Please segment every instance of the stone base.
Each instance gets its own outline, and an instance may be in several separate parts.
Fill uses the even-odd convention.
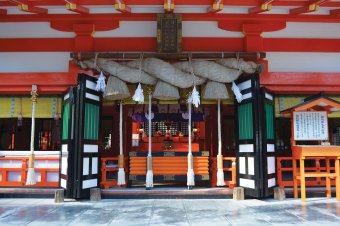
[[[91,188],[90,191],[90,200],[93,201],[100,201],[101,199],[101,189],[99,188]]]
[[[274,190],[274,199],[276,200],[280,200],[280,201],[285,199],[286,198],[284,189],[279,187],[275,187]]]
[[[233,190],[233,200],[244,200],[245,198],[244,192],[244,188],[242,187],[235,187]]]
[[[63,203],[64,201],[64,189],[59,189],[55,191],[55,197],[54,202],[57,203]]]

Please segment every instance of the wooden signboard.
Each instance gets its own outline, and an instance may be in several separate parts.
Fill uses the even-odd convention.
[[[328,140],[328,131],[327,116],[327,112],[323,111],[319,111],[317,112],[294,112],[294,139],[297,140]]]
[[[176,53],[181,52],[182,48],[182,19],[181,15],[177,14],[158,14],[157,21],[157,48],[158,52],[167,53]]]

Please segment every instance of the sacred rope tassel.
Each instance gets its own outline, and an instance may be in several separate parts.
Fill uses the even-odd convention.
[[[140,83],[141,79],[141,75],[142,71],[141,69],[142,63],[142,59],[143,55],[140,56],[139,69],[139,81],[138,86],[132,98],[132,99],[140,104],[143,104],[144,102],[144,97],[143,90]]]
[[[100,75],[97,81],[97,83],[95,89],[97,91],[99,91],[104,92],[106,87],[105,81],[105,77],[102,72],[101,70]]]
[[[232,91],[233,91],[238,102],[239,103],[243,100],[243,96],[241,92],[240,91],[239,87],[233,82],[232,85]]]
[[[146,183],[146,189],[151,189],[153,186],[153,178],[152,159],[152,150],[151,125],[151,117],[148,117],[148,149],[147,164]],[[151,109],[151,91],[149,91],[149,103],[148,107],[149,109],[148,111],[151,116]]]
[[[26,185],[32,185],[36,184],[36,177],[34,169],[34,144],[35,124],[35,114],[37,98],[38,94],[37,93],[37,87],[36,85],[32,85],[31,97],[32,103],[32,117],[31,130],[31,134],[30,149],[29,160],[27,176]]]
[[[191,141],[191,104],[192,103],[188,102],[188,111],[189,115],[188,130],[188,143],[189,147],[188,156],[188,164],[187,179],[187,183],[188,189],[192,189],[190,188],[195,185],[195,176],[193,168],[193,159]]]
[[[140,83],[139,82],[137,89],[136,89],[134,94],[132,98],[135,101],[139,103],[137,104],[143,104],[144,102],[144,97],[143,90]]]
[[[119,166],[118,173],[118,179],[117,184],[120,185],[124,185],[126,184],[125,179],[124,163],[123,146],[123,139],[122,114],[123,109],[122,108],[122,100],[120,103],[120,117],[119,126],[119,130],[120,152],[118,162],[118,168]]]
[[[217,186],[225,186],[224,176],[223,165],[222,147],[221,132],[221,123],[220,103],[220,99],[218,99],[218,118],[217,116],[218,124],[218,147],[217,164]]]
[[[200,105],[200,98],[199,93],[196,89],[196,86],[194,86],[191,96],[190,96],[188,101],[192,103],[196,108]]]

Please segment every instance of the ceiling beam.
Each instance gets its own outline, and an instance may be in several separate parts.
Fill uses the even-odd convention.
[[[164,0],[164,12],[168,13],[172,13],[174,11],[174,7],[175,5],[174,0]]]
[[[130,7],[126,5],[125,0],[115,0],[115,9],[120,12],[125,13],[131,13],[131,9]]]
[[[0,15],[6,15],[7,14],[7,10],[5,9],[0,9]]]
[[[261,1],[260,5],[252,8],[249,8],[248,11],[249,14],[255,14],[264,12],[269,11],[272,9],[272,2],[275,0],[261,0],[260,3]]]
[[[212,4],[213,5],[209,7],[208,10],[209,13],[215,13],[220,11],[223,10],[224,5],[223,4],[223,0],[214,0]]]
[[[290,9],[290,14],[298,14],[314,12],[319,10],[321,5],[329,1],[330,0],[312,0],[308,2],[308,6],[307,4],[306,6],[292,9]]]
[[[0,15],[0,22],[50,22],[54,21],[63,22],[63,21],[74,22],[102,21],[113,20],[111,19],[122,21],[157,21],[157,14],[153,13],[108,13],[106,14],[90,14],[86,15],[80,14],[41,14],[37,15],[25,14],[17,14],[15,15],[11,14],[4,16]],[[194,13],[182,14],[182,21],[219,21],[223,20],[228,21],[247,21],[251,20],[255,22],[275,22],[279,21],[294,22],[305,22],[340,23],[340,17],[331,15],[305,15],[269,14],[233,14],[211,13],[202,14]]]
[[[89,9],[85,7],[78,4],[79,1],[75,0],[65,0],[66,4],[66,9],[70,11],[76,12],[82,14],[89,14]]]
[[[47,14],[48,12],[48,10],[44,8],[36,7],[31,5],[31,4],[32,3],[27,0],[8,0],[12,3],[16,4],[18,6],[18,10],[21,11],[32,13],[39,14]]]
[[[340,9],[336,9],[334,10],[330,10],[330,15],[336,16],[340,16]]]

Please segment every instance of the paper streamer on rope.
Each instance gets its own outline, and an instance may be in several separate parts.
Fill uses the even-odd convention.
[[[234,93],[238,103],[242,102],[243,98],[243,96],[241,92],[240,91],[239,87],[233,82],[232,84],[232,88],[231,88]]]
[[[135,101],[139,103],[137,104],[143,104],[144,102],[144,95],[143,90],[140,83],[139,82],[137,89],[136,89],[134,94],[132,98]]]
[[[192,93],[189,98],[188,101],[193,104],[196,108],[200,105],[200,97],[199,93],[196,89],[196,86],[194,86]]]
[[[106,87],[105,81],[105,77],[102,72],[101,70],[99,78],[97,79],[97,83],[95,89],[97,91],[99,91],[104,92]]]

